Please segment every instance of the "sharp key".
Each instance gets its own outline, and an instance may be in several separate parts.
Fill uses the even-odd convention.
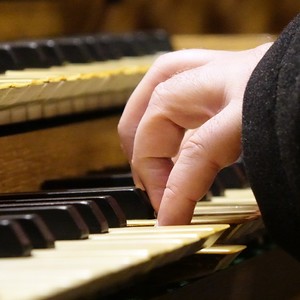
[[[26,207],[45,206],[71,205],[75,207],[81,216],[88,227],[90,233],[104,233],[108,232],[108,225],[105,217],[101,211],[96,203],[91,200],[86,202],[86,199],[62,198],[47,198],[45,199],[41,199],[27,200],[29,199],[21,200],[17,201],[19,202],[13,203],[9,202],[5,203],[0,203],[0,208]]]
[[[72,177],[46,181],[42,184],[41,188],[44,190],[51,189],[74,189],[91,188],[114,187],[134,186],[134,182],[130,173],[124,174],[90,174],[83,176]]]
[[[0,215],[22,214],[26,214],[30,213],[37,214],[41,217],[46,224],[56,240],[64,240],[83,239],[88,237],[89,232],[87,226],[78,212],[74,206],[68,205],[61,205],[59,206],[47,206],[15,208],[4,208],[0,209]]]
[[[249,186],[248,181],[246,177],[239,164],[234,164],[230,166],[223,169],[218,173],[217,178],[221,181],[225,188],[244,188]]]
[[[65,62],[74,63],[86,63],[92,61],[92,58],[89,52],[87,47],[80,38],[74,37],[75,38],[69,37],[65,38],[60,38],[56,39],[56,42],[58,47],[63,55]]]
[[[70,190],[66,191],[73,194],[75,194],[78,196],[86,196],[84,197],[93,196],[104,196],[108,195],[116,199],[119,206],[120,206],[126,217],[126,219],[146,219],[154,217],[154,211],[151,205],[148,197],[145,192],[137,188],[133,187],[120,187],[116,188],[98,188],[92,189]]]
[[[18,69],[17,59],[12,51],[10,44],[6,43],[4,44],[0,44],[0,71],[1,73],[5,73],[8,70],[14,70]]]
[[[9,257],[30,256],[31,254],[32,246],[30,241],[21,227],[17,221],[8,219],[0,219],[0,257]]]
[[[108,223],[109,228],[126,227],[127,223],[125,215],[121,208],[113,197],[109,196],[101,196],[97,197],[89,197],[85,199],[89,200],[90,199],[94,201],[98,206],[104,215]]]
[[[19,42],[11,43],[11,48],[17,60],[18,65],[20,69],[31,68],[44,68],[48,67],[48,65],[46,61],[46,57],[42,50],[41,50],[36,42],[32,41],[25,41],[23,42]]]
[[[220,179],[220,178],[216,177],[211,187],[210,186],[210,190],[213,196],[224,196],[225,194],[225,188],[223,184]]]
[[[42,218],[35,214],[21,214],[19,215],[9,215],[0,217],[1,220],[5,219],[14,220],[18,222],[28,237],[33,247],[37,249],[50,248],[54,248],[54,237],[51,232],[46,225]]]
[[[81,199],[74,199],[70,198],[68,199],[64,198],[63,200],[55,201],[47,203],[50,205],[71,205],[75,207],[78,211],[81,216],[88,227],[90,233],[107,233],[108,231],[108,224],[106,218],[95,202],[91,200]]]
[[[125,215],[127,220],[130,219],[152,219],[154,216],[154,211],[150,203],[150,201],[146,193],[140,189],[133,187],[116,187],[114,188],[106,188],[84,189],[51,190],[34,192],[18,193],[4,193],[0,194],[0,202],[10,200],[14,201],[22,199],[54,198],[71,197],[105,196],[109,195],[115,199],[121,208]]]

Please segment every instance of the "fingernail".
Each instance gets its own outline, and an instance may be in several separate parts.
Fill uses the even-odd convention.
[[[159,227],[159,223],[157,219],[154,226],[155,227]]]

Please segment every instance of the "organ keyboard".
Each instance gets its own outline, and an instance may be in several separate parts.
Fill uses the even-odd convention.
[[[1,56],[0,70],[3,74],[0,78],[0,100],[1,106],[0,125],[7,124],[81,112],[107,108],[122,107],[130,93],[137,84],[154,59],[158,52],[171,50],[167,40],[161,31],[154,34],[147,34],[137,33],[136,35],[112,36],[97,35],[80,37],[59,38],[46,41],[40,40],[15,43],[8,43],[0,44],[0,52]]]
[[[169,39],[165,33],[160,31],[150,34],[140,33],[121,36],[95,35],[0,44],[0,97],[1,153],[0,162],[3,166],[1,173],[3,179],[0,183],[0,254],[7,257],[0,258],[0,299],[70,299],[89,298],[122,299],[122,294],[132,297],[130,288],[133,282],[139,283],[133,290],[139,295],[144,288],[143,299],[159,296],[148,287],[179,284],[209,280],[213,275],[222,273],[221,269],[235,270],[235,266],[227,268],[241,251],[249,244],[263,240],[265,231],[256,203],[239,163],[227,169],[228,175],[221,174],[217,179],[215,188],[205,201],[198,202],[191,226],[155,227],[155,217],[146,194],[134,187],[129,173],[112,176],[94,171],[85,176],[87,170],[124,165],[125,161],[118,146],[118,141],[112,139],[120,112],[131,92],[159,53],[171,50]],[[299,288],[293,285],[288,295],[299,295]],[[176,296],[170,293],[173,300]]]

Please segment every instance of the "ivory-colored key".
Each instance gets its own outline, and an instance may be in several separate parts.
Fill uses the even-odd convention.
[[[163,228],[147,228],[143,233],[141,229],[125,228],[126,234],[117,228],[111,234],[97,235],[91,235],[90,239],[79,241],[56,241],[56,249],[46,251],[34,250],[31,258],[26,259],[22,258],[12,260],[8,259],[0,260],[1,273],[0,278],[0,298],[4,300],[15,299],[19,300],[48,298],[57,294],[61,295],[61,300],[65,296],[76,292],[79,297],[81,292],[86,294],[90,291],[104,289],[114,286],[120,285],[135,276],[171,261],[176,260],[190,252],[191,248],[194,252],[201,247],[202,239],[206,239],[216,231],[226,229],[228,225],[214,227],[210,226],[207,230],[202,226],[190,226]],[[12,291],[12,283],[19,288]]]
[[[100,289],[120,282],[120,276],[123,281],[131,278],[135,274],[140,271],[139,265],[145,263],[145,257],[135,257],[114,257],[110,259],[106,257],[91,257],[93,258],[82,257],[80,254],[75,258],[68,259],[66,256],[63,260],[51,259],[44,260],[44,264],[41,260],[37,260],[40,266],[30,262],[24,264],[19,262],[19,268],[11,268],[0,262],[1,267],[6,276],[0,276],[0,298],[3,300],[40,299],[48,298],[58,293],[62,294],[61,299],[64,299],[63,293],[71,293],[80,286],[88,285],[84,289],[88,288],[90,283],[95,284],[94,288],[100,287]],[[97,278],[97,283],[93,282]]]
[[[93,110],[101,108],[108,108],[117,107],[125,104],[130,94],[137,85],[158,55],[148,55],[143,57],[127,58],[105,62],[98,62],[87,64],[72,64],[44,69],[28,69],[17,71],[12,71],[8,70],[5,74],[0,76],[0,110],[0,124],[7,124],[42,118],[48,118],[60,115],[64,115]]]
[[[218,205],[220,206],[213,205],[209,206],[209,205],[204,206],[199,203],[195,208],[194,212],[194,216],[200,215],[224,215],[228,214],[232,215],[237,214],[249,214],[249,215],[257,212],[259,210],[258,209],[257,205],[225,205],[225,203],[222,205]]]
[[[192,231],[203,232],[211,232],[211,233],[220,231],[224,230],[229,227],[228,226],[227,224],[215,224],[211,225],[182,225],[184,226],[178,225],[170,226],[148,227],[134,227],[116,228],[112,228],[110,229],[110,233],[111,235],[116,234],[121,234],[148,233],[157,233],[188,232]],[[127,220],[128,223],[132,220]],[[152,220],[147,220],[150,221],[154,221]]]
[[[225,196],[213,196],[210,201],[200,201],[196,204],[198,205],[205,206],[220,205],[218,206],[225,205],[240,205],[238,206],[247,205],[249,206],[254,205],[252,206],[257,205],[257,203],[252,191],[249,187],[244,189],[226,189],[225,192]]]
[[[255,197],[251,188],[245,188],[243,189],[226,189],[225,192],[225,197],[227,197],[231,199],[235,199],[236,198],[241,199],[245,198],[246,199],[251,199],[255,200]]]

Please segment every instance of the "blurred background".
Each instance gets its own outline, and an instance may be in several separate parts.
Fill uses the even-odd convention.
[[[205,34],[264,33],[277,34],[300,10],[300,0],[9,0],[5,1],[0,0],[0,40],[20,39],[30,37],[52,36],[100,32],[119,32],[160,28],[166,29],[170,34]]]

